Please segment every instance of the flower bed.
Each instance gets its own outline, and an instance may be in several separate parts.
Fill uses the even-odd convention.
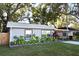
[[[14,36],[14,41],[10,42],[10,47],[15,46],[13,47],[17,46],[21,46],[30,45],[42,44],[49,43],[53,41],[55,41],[55,40],[52,36],[42,35],[42,37],[41,38],[36,36],[30,36],[32,37],[28,40],[30,41],[26,41],[24,36],[18,36],[20,37]]]

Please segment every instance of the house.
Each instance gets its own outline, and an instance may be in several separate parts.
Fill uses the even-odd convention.
[[[28,36],[30,39],[30,36],[34,35],[40,37],[43,35],[41,34],[52,34],[54,31],[55,27],[54,26],[50,26],[37,24],[29,24],[16,22],[8,22],[7,27],[10,28],[10,42],[14,40],[14,36],[25,36],[27,41],[28,39],[29,41]]]
[[[70,39],[71,39],[71,36],[73,38],[74,37],[74,33],[79,32],[79,30],[73,28],[67,27],[69,28],[65,27],[60,27],[62,28],[59,28],[55,30],[60,38],[67,39],[65,40]]]

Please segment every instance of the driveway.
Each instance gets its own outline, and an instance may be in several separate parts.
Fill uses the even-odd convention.
[[[61,41],[62,43],[66,43],[70,44],[79,45],[79,41]]]

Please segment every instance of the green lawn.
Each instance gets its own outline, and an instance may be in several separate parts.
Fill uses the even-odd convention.
[[[53,55],[58,56],[62,56],[67,55],[65,56],[75,55],[79,55],[79,46],[78,45],[74,45],[61,43],[53,43],[51,44],[47,44],[35,46],[31,46],[19,47],[14,48],[4,47],[0,47],[0,55],[8,55],[13,56],[11,55],[18,56],[16,55],[22,56],[20,55],[29,56],[27,55],[32,56],[39,56],[37,55],[42,56],[55,56]]]

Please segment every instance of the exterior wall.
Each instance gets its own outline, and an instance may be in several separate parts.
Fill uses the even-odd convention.
[[[49,30],[42,30],[42,34],[50,34],[51,31]]]
[[[10,31],[10,42],[13,41],[13,37],[16,36],[24,36],[24,29],[17,29],[11,28]]]
[[[68,36],[73,36],[73,32],[75,31],[70,31],[69,33],[68,31]]]
[[[41,37],[41,29],[33,29],[33,35],[34,33],[36,37],[37,36]]]
[[[63,32],[57,32],[58,36],[63,36]]]
[[[54,30],[42,30],[42,35],[47,34],[49,34],[53,36]]]
[[[31,37],[33,31],[31,30],[33,29],[23,29],[25,30],[24,34],[26,42],[27,41],[29,41]]]
[[[28,29],[22,28],[24,29],[20,28],[22,29],[18,28],[10,28],[10,42],[13,41],[14,41],[14,36],[18,36],[17,37],[21,36],[25,36],[26,34],[26,32],[24,31],[28,30],[30,30]],[[42,30],[41,29],[30,29],[31,30],[32,30],[32,34],[35,34],[35,36],[41,37],[42,33]],[[51,34],[53,30],[48,30],[50,31],[50,35]],[[44,30],[43,29],[43,31],[44,31]]]
[[[54,30],[50,30],[50,34],[52,34],[52,36],[55,31]]]

